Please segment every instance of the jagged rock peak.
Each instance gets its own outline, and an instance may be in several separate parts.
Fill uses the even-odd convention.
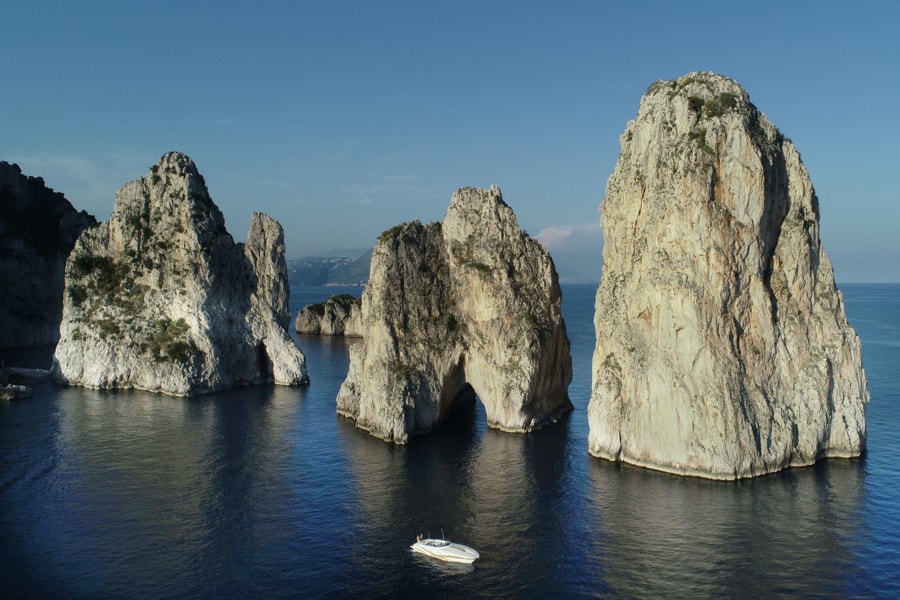
[[[62,295],[65,262],[77,238],[83,230],[97,223],[95,218],[84,211],[77,211],[63,195],[47,187],[42,178],[25,176],[18,165],[0,161],[0,269],[0,348],[23,348],[56,344],[59,338],[59,328],[62,312]]]
[[[748,477],[814,462],[823,456],[857,457],[865,449],[865,411],[868,395],[858,336],[846,320],[843,301],[819,237],[819,205],[807,172],[794,146],[749,101],[748,94],[729,78],[708,73],[692,73],[676,80],[654,83],[642,100],[636,120],[629,122],[621,139],[621,152],[600,209],[604,236],[603,273],[596,300],[592,398],[589,407],[589,450],[592,455],[672,472],[721,479]]]
[[[338,397],[338,413],[356,420],[357,426],[380,438],[403,445],[410,435],[427,432],[440,424],[455,406],[478,398],[483,402],[489,427],[512,432],[528,432],[554,420],[572,407],[566,391],[572,375],[569,343],[560,310],[561,294],[553,262],[546,250],[519,228],[512,210],[506,205],[497,186],[488,190],[465,188],[454,193],[443,223],[406,223],[383,233],[374,249],[369,281],[362,296],[362,343],[352,346],[350,369]]]
[[[361,314],[361,299],[348,294],[338,294],[330,297],[326,302],[308,305],[299,310],[295,323],[297,333],[333,336],[362,337]]]
[[[54,360],[54,376],[63,383],[101,389],[134,388],[182,396],[228,388],[236,385],[268,381],[291,386],[308,382],[304,355],[286,332],[289,321],[287,273],[284,257],[284,239],[281,225],[262,213],[253,213],[246,244],[235,244],[225,227],[223,215],[210,197],[203,179],[191,158],[176,152],[165,154],[147,175],[120,188],[110,220],[86,232],[77,241],[67,264],[61,337]]]

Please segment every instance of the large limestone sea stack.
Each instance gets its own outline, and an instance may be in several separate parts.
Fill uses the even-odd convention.
[[[236,385],[270,381],[291,386],[308,382],[304,355],[286,332],[291,320],[282,226],[265,214],[253,213],[246,244],[235,244],[193,161],[182,153],[166,153],[145,177],[126,184],[118,193],[110,220],[85,231],[77,241],[66,266],[63,318],[53,368],[55,377],[63,383],[101,389],[133,388],[182,396],[228,388]]]
[[[819,238],[819,203],[796,148],[749,101],[748,94],[731,79],[708,73],[693,73],[674,81],[653,84],[642,100],[636,121],[629,122],[621,139],[621,152],[600,209],[605,241],[603,274],[596,301],[597,344],[593,361],[593,388],[589,410],[589,452],[596,456],[681,474],[723,479],[748,477],[811,463],[822,457],[853,457],[865,450],[867,385],[862,365],[859,339],[846,320],[843,301]]]
[[[443,223],[406,223],[382,234],[373,253],[369,281],[361,298],[363,341],[351,348],[350,369],[337,398],[338,413],[356,420],[357,426],[384,440],[404,445],[410,435],[435,429],[457,404],[481,398],[489,427],[512,432],[527,432],[542,426],[572,408],[567,391],[572,375],[569,344],[561,311],[561,294],[555,268],[547,251],[519,228],[514,214],[502,198],[499,187],[488,190],[465,188],[454,193]]]

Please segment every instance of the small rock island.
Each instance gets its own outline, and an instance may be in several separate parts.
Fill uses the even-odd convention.
[[[332,336],[362,337],[361,314],[361,298],[355,297],[349,294],[337,294],[330,297],[326,302],[313,304],[304,307],[299,311],[295,321],[296,333]]]
[[[629,122],[621,139],[621,151],[601,206],[604,245],[602,278],[596,298],[592,397],[589,406],[589,452],[595,456],[679,474],[729,480],[760,475],[793,466],[808,465],[823,457],[855,457],[864,451],[866,435],[865,408],[869,398],[858,336],[846,320],[842,297],[835,285],[833,270],[819,239],[819,203],[798,151],[749,100],[747,92],[729,78],[709,73],[692,73],[676,80],[653,83],[641,101],[637,119]]]
[[[84,211],[77,211],[63,195],[47,187],[42,178],[25,176],[18,165],[0,161],[0,349],[29,348],[56,344],[59,338],[64,280],[64,270],[67,258],[81,232],[96,223],[96,219]]]
[[[361,300],[362,341],[351,347],[350,369],[337,397],[337,413],[355,420],[358,427],[383,440],[399,444],[407,443],[410,435],[427,432],[438,426],[456,405],[481,399],[489,427],[510,432],[528,432],[553,421],[572,408],[567,389],[572,377],[570,347],[561,311],[561,294],[554,264],[547,251],[521,229],[497,186],[489,190],[462,188],[453,195],[443,223],[409,222],[382,233],[374,250],[369,279]]]
[[[236,244],[225,228],[223,215],[210,197],[203,178],[192,160],[184,154],[173,152],[164,155],[145,177],[130,182],[119,190],[110,219],[81,233],[66,264],[62,322],[52,372],[59,383],[101,389],[138,389],[185,397],[245,384],[273,381],[284,385],[308,384],[305,357],[289,335],[289,297],[283,230],[278,222],[261,213],[253,213],[246,244]]]

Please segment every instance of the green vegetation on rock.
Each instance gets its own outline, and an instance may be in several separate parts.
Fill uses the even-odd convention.
[[[149,341],[148,349],[156,362],[161,362],[168,360],[180,362],[187,360],[196,350],[187,338],[189,328],[184,319],[173,320],[168,318],[160,318],[154,322],[152,330],[153,334]]]

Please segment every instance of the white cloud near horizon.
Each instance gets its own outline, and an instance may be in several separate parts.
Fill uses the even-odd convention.
[[[535,237],[551,254],[562,282],[593,283],[599,281],[602,268],[603,235],[599,222],[547,226],[538,232]]]
[[[546,227],[538,232],[535,236],[548,250],[561,249],[575,242],[580,246],[587,239],[591,239],[602,240],[602,234],[599,222],[594,223],[585,223],[570,225],[555,225]]]

